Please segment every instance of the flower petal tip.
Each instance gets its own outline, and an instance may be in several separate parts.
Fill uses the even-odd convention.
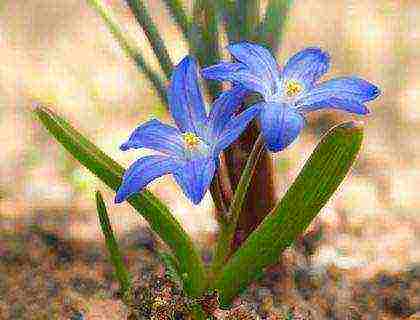
[[[120,145],[119,149],[122,151],[127,151],[129,148],[128,143],[124,143]]]
[[[194,198],[194,199],[192,198],[190,199],[194,205],[197,205],[195,206],[199,205],[203,198],[203,196],[200,198]]]
[[[114,203],[117,204],[118,204],[124,201],[125,199],[124,195],[117,193],[114,199]]]
[[[372,98],[372,100],[375,99],[382,94],[381,90],[377,86],[373,85],[372,86],[371,90],[370,95]]]

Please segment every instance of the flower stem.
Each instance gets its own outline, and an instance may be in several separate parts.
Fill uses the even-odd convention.
[[[220,232],[218,241],[216,245],[214,262],[212,268],[213,276],[217,273],[223,265],[231,252],[232,242],[234,238],[236,228],[239,217],[250,183],[255,171],[255,169],[265,146],[264,140],[261,134],[260,134],[255,143],[247,161],[239,182],[229,209],[228,223],[220,225]]]

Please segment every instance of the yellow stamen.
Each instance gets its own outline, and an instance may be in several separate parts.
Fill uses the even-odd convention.
[[[299,94],[303,89],[302,85],[298,82],[293,80],[290,80],[286,82],[285,88],[285,92],[288,97],[293,97]]]
[[[200,139],[197,135],[191,132],[187,132],[183,134],[183,135],[185,146],[187,149],[192,150],[196,149],[199,145],[201,140]]]

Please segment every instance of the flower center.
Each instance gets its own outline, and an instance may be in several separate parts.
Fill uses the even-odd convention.
[[[293,80],[290,80],[286,82],[285,87],[285,93],[287,96],[288,97],[293,97],[299,94],[303,90],[303,86],[298,82]]]
[[[186,148],[189,150],[195,150],[199,147],[201,140],[197,135],[191,132],[187,132],[183,134],[184,143]]]

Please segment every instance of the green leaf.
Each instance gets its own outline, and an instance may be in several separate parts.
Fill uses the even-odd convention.
[[[234,195],[232,202],[229,209],[228,222],[224,224],[220,224],[220,228],[218,240],[216,246],[215,255],[212,267],[213,276],[215,275],[225,263],[227,258],[230,254],[232,241],[233,241],[238,220],[249,187],[256,167],[265,146],[265,142],[262,135],[260,134],[255,143],[247,161]]]
[[[258,28],[257,37],[257,42],[264,45],[269,46],[272,50],[274,54],[278,51],[282,38],[285,23],[290,9],[293,2],[293,0],[271,0],[268,4],[263,21],[261,23]]]
[[[146,6],[142,0],[128,0],[127,2],[137,21],[142,28],[151,45],[154,52],[159,62],[161,67],[165,74],[168,80],[170,78],[173,67],[173,64],[170,57],[164,42],[157,28],[148,12],[148,10]]]
[[[165,274],[170,280],[178,285],[182,288],[182,276],[179,272],[179,267],[175,257],[172,255],[168,253],[164,252],[159,252],[157,253],[160,259],[165,266]]]
[[[166,90],[164,82],[159,74],[154,71],[145,60],[138,47],[135,45],[133,40],[128,35],[126,31],[125,33],[117,22],[111,11],[107,7],[101,0],[86,0],[89,5],[99,14],[114,37],[126,55],[134,61],[138,69],[145,74],[145,75],[154,87],[159,97],[164,105],[167,105]]]
[[[146,190],[129,198],[128,202],[147,220],[152,230],[154,230],[169,247],[176,257],[179,264],[180,272],[183,274],[184,286],[187,293],[193,296],[200,294],[206,284],[206,278],[203,264],[198,252],[191,239],[179,223],[173,216],[167,207],[149,191]],[[117,190],[122,180],[122,176],[124,172],[124,168],[108,156],[82,135],[63,119],[47,108],[39,106],[35,109],[35,113],[51,134],[83,165],[98,177],[113,190]]]
[[[247,40],[249,41],[255,39],[255,32],[260,20],[260,0],[249,0],[245,1],[237,1],[237,7],[236,14],[239,20],[236,27],[239,33],[239,41]]]
[[[100,224],[105,240],[106,246],[110,255],[110,259],[115,269],[116,278],[119,282],[122,295],[124,297],[127,292],[131,287],[131,278],[127,270],[125,265],[117,242],[114,235],[110,222],[105,203],[104,202],[101,194],[98,190],[96,193],[96,202],[98,215]]]
[[[186,40],[190,40],[191,38],[191,28],[192,22],[191,20],[188,16],[183,5],[182,1],[178,0],[163,0],[164,3],[168,9],[171,15],[175,22],[180,28],[183,35]]]
[[[224,0],[215,0],[214,2],[217,8],[218,13],[221,17],[230,43],[241,41],[255,41],[257,28],[260,22],[260,0],[248,0],[244,1]]]
[[[363,135],[363,128],[353,122],[347,122],[333,128],[325,135],[284,197],[232,257],[221,271],[213,286],[220,293],[221,303],[225,306],[229,305],[234,297],[250,283],[266,267],[278,261],[279,256],[309,225],[333,194],[345,177],[356,157],[361,146]]]
[[[195,56],[196,56],[201,66],[209,66],[217,63],[220,61],[219,42],[219,22],[216,5],[213,1],[205,0],[197,0],[194,2],[193,15],[193,22],[191,26],[191,34],[189,41],[190,52]],[[220,83],[212,82],[208,84],[209,91],[213,98],[217,96],[221,87]]]

